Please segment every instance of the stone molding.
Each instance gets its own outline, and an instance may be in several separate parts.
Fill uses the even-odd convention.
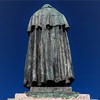
[[[16,93],[15,96],[15,98],[8,98],[8,100],[90,100],[90,95],[88,94],[79,94],[79,96],[75,98],[68,99],[64,98],[37,98],[29,97],[24,93]]]

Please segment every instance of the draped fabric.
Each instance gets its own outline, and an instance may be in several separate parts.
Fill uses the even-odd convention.
[[[46,28],[47,25],[52,26],[52,27],[57,25],[61,25],[61,26],[65,27],[66,31],[67,30],[69,29],[69,25],[64,15],[62,14],[54,8],[52,6],[48,5],[44,5],[42,8],[42,9],[39,10],[34,13],[31,17],[28,25],[28,30],[27,28],[28,33],[32,32],[34,28],[39,28],[37,27]]]
[[[72,66],[71,55],[70,51],[69,42],[67,34],[69,26],[64,16],[49,5],[44,5],[41,10],[37,11],[31,18],[29,22],[28,28],[29,38],[28,48],[26,58],[25,68],[24,73],[24,86],[28,88],[33,87],[35,82],[38,85],[36,86],[41,86],[42,82],[46,84],[48,80],[58,83],[62,81],[63,81],[67,84],[71,85],[72,81],[73,83],[74,78]],[[52,14],[55,14],[52,19]],[[56,17],[56,19],[55,20],[55,15]],[[58,17],[56,16],[60,16],[61,17]],[[49,12],[49,16],[48,14]]]

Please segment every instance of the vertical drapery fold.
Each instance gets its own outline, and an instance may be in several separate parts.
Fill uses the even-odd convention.
[[[66,31],[63,31],[63,27],[56,26],[49,30],[47,29],[34,29],[34,31],[30,34],[28,48],[26,59],[25,76],[25,78],[27,86],[32,85],[32,82],[37,82],[38,85],[42,85],[40,84],[45,83],[49,80],[51,80],[57,83],[61,81],[66,81],[66,83],[72,81],[69,79],[74,79],[72,67],[72,63],[71,58],[69,44],[67,33]],[[30,83],[31,83],[31,84],[27,84]]]

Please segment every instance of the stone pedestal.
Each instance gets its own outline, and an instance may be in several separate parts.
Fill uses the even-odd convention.
[[[72,88],[70,87],[32,87],[30,90],[30,91],[23,93],[21,93],[15,94],[15,98],[10,99],[10,98],[7,100],[90,100],[90,95],[88,94],[80,94],[77,92],[72,91]]]
[[[27,94],[25,95],[30,96],[36,98],[67,98],[67,99],[79,96],[79,93],[77,92],[72,91],[72,88],[70,87],[31,87],[30,91],[25,93]]]
[[[78,97],[69,99],[63,98],[38,98],[28,97],[25,93],[21,93],[19,94],[15,94],[15,98],[13,99],[9,98],[8,100],[90,100],[90,95],[88,94],[80,94]]]

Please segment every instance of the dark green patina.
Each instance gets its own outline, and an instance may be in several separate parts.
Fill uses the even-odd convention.
[[[67,98],[65,99],[75,98],[80,95],[79,94],[78,92],[72,92],[72,88],[70,87],[33,87],[35,88],[31,88],[29,92],[26,92],[26,95],[29,96],[36,98]]]
[[[68,37],[69,24],[68,24],[67,20],[63,14],[62,14],[50,5],[48,4],[46,4],[40,9],[32,15],[29,22],[27,32],[28,30],[29,39],[28,48],[27,52],[26,59],[24,74],[24,85],[26,88],[30,88],[30,91],[25,93],[27,94],[25,95],[30,96],[36,98],[66,98],[68,99],[77,97],[80,94],[77,92],[73,92],[71,87],[70,87],[74,80],[73,68],[72,64],[70,48]]]
[[[65,86],[67,83],[67,86],[69,86],[73,83],[74,79],[73,68],[72,64],[71,55],[68,37],[68,33],[69,25],[64,15],[51,6],[47,4],[40,9],[32,15],[29,22],[28,29],[29,40],[27,53],[26,58],[25,68],[24,73],[24,86],[28,88],[38,86],[56,86],[56,87],[60,85],[61,86]],[[49,82],[47,81],[51,81],[54,83]],[[43,85],[44,84],[46,85]]]

